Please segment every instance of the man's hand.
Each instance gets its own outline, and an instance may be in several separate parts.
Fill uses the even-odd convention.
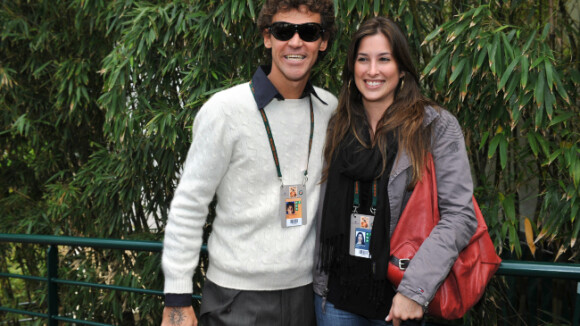
[[[198,322],[194,311],[192,305],[187,307],[165,307],[163,313],[163,317],[161,326],[197,326]]]
[[[392,305],[386,320],[388,322],[392,321],[394,326],[400,326],[402,321],[412,319],[416,319],[418,320],[423,318],[423,309],[421,305],[414,301],[399,293],[397,293],[394,297],[392,301]]]

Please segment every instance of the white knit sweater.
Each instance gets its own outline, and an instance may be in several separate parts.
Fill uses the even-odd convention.
[[[328,121],[337,104],[336,98],[328,92],[316,87],[316,92],[328,105],[312,96],[315,124],[312,148],[308,169],[309,177],[306,187],[308,224],[300,227],[282,228],[279,215],[280,185],[265,128],[248,82],[217,93],[202,107],[193,124],[193,140],[171,206],[163,246],[162,266],[165,277],[165,293],[191,293],[193,273],[198,263],[204,223],[208,214],[208,206],[215,193],[218,199],[216,214],[208,244],[210,262],[207,277],[219,286],[242,290],[276,290],[298,287],[312,282],[313,253],[315,238],[315,214],[318,204],[322,163],[322,153]],[[303,172],[306,167],[310,126],[309,101],[308,97],[301,99],[279,100],[273,99],[265,108],[279,157],[284,184],[300,184],[303,179]]]

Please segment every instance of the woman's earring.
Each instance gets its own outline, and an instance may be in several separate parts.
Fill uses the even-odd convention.
[[[401,81],[399,90],[402,90],[404,86],[404,79],[405,81],[404,77],[401,77],[400,79]]]

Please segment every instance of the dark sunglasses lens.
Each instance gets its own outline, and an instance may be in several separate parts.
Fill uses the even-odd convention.
[[[321,25],[314,23],[309,23],[297,25],[290,24],[288,23],[278,22],[273,24],[270,28],[272,35],[277,39],[283,41],[288,41],[293,37],[297,30],[300,38],[307,42],[312,42],[317,40],[321,35]]]
[[[283,23],[276,23],[271,26],[271,31],[275,38],[282,41],[286,41],[291,39],[295,33],[295,29],[294,25]]]
[[[307,24],[298,25],[298,32],[301,39],[307,42],[311,42],[315,41],[320,37],[321,33],[321,29],[319,25],[315,24],[309,24],[311,23]]]

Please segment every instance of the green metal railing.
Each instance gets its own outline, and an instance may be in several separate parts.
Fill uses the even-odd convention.
[[[15,278],[46,282],[48,291],[48,313],[40,313],[8,308],[0,306],[1,311],[47,319],[48,326],[57,326],[59,321],[86,325],[111,326],[107,324],[73,319],[58,315],[59,302],[58,295],[58,284],[62,284],[114,290],[152,295],[163,296],[163,291],[94,283],[58,279],[58,246],[72,246],[89,247],[103,249],[115,249],[137,251],[159,252],[163,249],[161,242],[147,241],[119,240],[58,236],[11,234],[0,234],[0,242],[26,243],[48,245],[47,258],[47,277],[32,276],[7,273],[0,273],[0,277]],[[553,278],[573,280],[578,282],[573,320],[573,326],[579,326],[580,318],[580,264],[513,261],[509,260],[502,262],[496,275],[523,277]],[[193,295],[193,299],[201,299],[201,295]],[[201,251],[206,251],[205,245]]]

